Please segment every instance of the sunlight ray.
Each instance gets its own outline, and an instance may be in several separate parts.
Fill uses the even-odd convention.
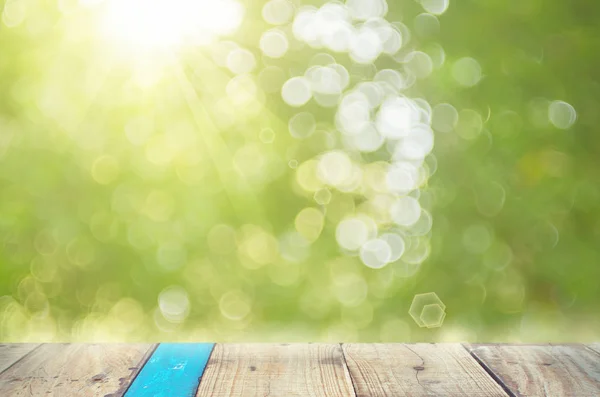
[[[232,156],[224,141],[220,138],[218,129],[199,98],[195,90],[182,69],[181,65],[177,63],[173,65],[175,75],[193,118],[198,128],[202,132],[200,136],[208,150],[212,161],[218,173],[224,188],[228,195],[231,203],[240,220],[248,220],[261,221],[265,218],[260,205],[256,196],[244,179],[237,176],[233,171],[231,166],[232,162]],[[239,198],[234,198],[237,194],[232,190],[231,181],[240,182],[247,198],[248,207],[241,205]]]

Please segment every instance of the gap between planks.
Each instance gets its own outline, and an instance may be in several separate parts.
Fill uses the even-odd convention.
[[[592,343],[585,346],[587,347],[587,348],[600,355],[600,343]]]
[[[0,374],[0,395],[14,397],[29,396],[68,397],[66,396],[89,397],[104,396],[120,397],[128,386],[128,382],[137,374],[145,360],[150,355],[152,345],[148,344],[43,344]]]
[[[210,353],[206,370],[198,375],[198,386],[194,393],[195,397],[253,396],[271,392],[275,396],[355,396],[360,397],[445,395],[493,396],[558,395],[583,397],[600,395],[600,344],[578,345],[499,345],[431,344],[217,344]],[[158,345],[97,345],[18,344],[0,346],[0,395],[21,396],[41,395],[54,396],[97,396],[101,389],[113,397],[122,397],[153,354]],[[101,365],[106,361],[112,362],[107,366]]]
[[[111,395],[104,396],[107,397],[123,397],[128,391],[131,387],[133,383],[152,356],[158,347],[160,343],[152,344],[148,350],[142,358],[137,366],[137,368],[131,375],[128,381],[120,386],[119,390]]]
[[[343,343],[339,343],[342,354],[343,361],[346,368],[349,374],[354,393],[354,396],[358,396],[358,393],[356,388],[355,381],[350,372],[348,368],[348,365],[346,355],[343,348]]]
[[[506,397],[507,393],[501,387],[460,344],[431,344],[420,343],[416,344],[346,344],[342,345],[357,397],[438,396]]]
[[[508,396],[513,397],[517,397],[510,389],[494,371],[490,368],[474,354],[468,346],[464,344],[462,344],[463,347],[473,358],[490,376],[505,392]]]
[[[494,345],[469,345],[470,353],[492,371],[515,396],[553,396],[594,397],[600,396],[600,355],[592,347],[578,344],[562,345],[508,345],[504,344]]]
[[[17,343],[19,344],[0,344],[0,374],[7,370],[14,365],[38,348],[42,344]]]

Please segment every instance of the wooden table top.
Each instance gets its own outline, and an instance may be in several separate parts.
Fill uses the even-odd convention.
[[[202,344],[0,344],[0,396],[50,396],[63,397],[76,396],[129,397],[152,396],[156,397],[233,396],[245,397],[260,396],[284,397],[291,396],[358,396],[571,396],[575,397],[600,396],[600,344],[537,345],[400,344]]]

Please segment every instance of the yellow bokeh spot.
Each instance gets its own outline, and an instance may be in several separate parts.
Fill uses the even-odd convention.
[[[75,265],[83,267],[87,267],[93,262],[95,255],[94,245],[89,241],[82,237],[77,237],[72,240],[68,243],[66,248],[67,256],[70,262]]]
[[[143,210],[144,214],[154,221],[160,222],[169,220],[173,213],[175,204],[172,196],[165,192],[161,191],[152,191],[147,198]]]
[[[363,170],[364,174],[363,179],[367,188],[367,194],[371,193],[385,193],[389,192],[389,188],[386,180],[389,164],[382,162],[378,162],[365,165]]]
[[[146,157],[148,161],[154,164],[159,165],[166,165],[172,162],[177,154],[177,148],[173,147],[170,143],[167,138],[164,134],[159,134],[151,137],[146,145]]]
[[[241,320],[249,314],[251,310],[251,300],[246,294],[240,291],[229,291],[222,296],[219,302],[219,308],[222,315],[228,319],[233,320]]]
[[[317,191],[324,186],[321,181],[318,177],[317,170],[318,164],[319,164],[317,160],[312,159],[307,161],[303,163],[297,168],[296,173],[296,180],[299,186],[304,190],[308,192],[313,193]]]
[[[119,331],[127,335],[128,334],[133,332],[144,323],[145,315],[143,308],[139,302],[129,297],[120,299],[110,310],[109,315]]]
[[[265,154],[259,145],[255,144],[247,144],[236,151],[233,157],[233,164],[237,172],[242,176],[246,178],[257,178],[264,174],[265,168],[267,161]]]
[[[235,251],[236,247],[235,234],[235,230],[231,227],[224,224],[220,224],[213,227],[209,232],[207,236],[207,243],[210,250],[212,252],[219,255],[225,255]]]
[[[102,155],[95,160],[92,166],[91,174],[94,179],[97,183],[105,185],[110,183],[114,181],[118,178],[120,172],[120,168],[118,160],[112,156],[108,155]]]
[[[258,268],[270,263],[274,263],[279,257],[278,243],[275,237],[261,228],[254,225],[244,225],[241,229],[239,235],[239,251],[242,256],[242,262],[246,267],[253,268]]]
[[[323,228],[324,222],[324,214],[316,208],[308,207],[299,212],[295,219],[295,227],[299,234],[303,236],[307,241],[312,242],[317,240]]]

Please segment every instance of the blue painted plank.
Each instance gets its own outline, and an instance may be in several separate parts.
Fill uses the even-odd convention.
[[[169,343],[159,345],[127,391],[124,397],[194,397],[196,391],[214,345],[210,343]]]

